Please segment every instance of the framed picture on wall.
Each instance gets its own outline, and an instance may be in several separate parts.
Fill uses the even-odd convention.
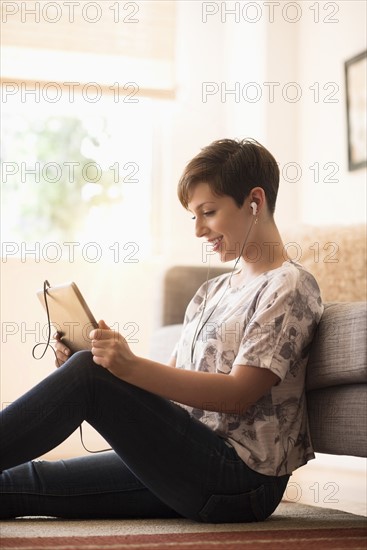
[[[345,62],[346,105],[347,113],[348,143],[348,165],[350,171],[354,170],[367,166],[367,117],[366,104],[367,100],[366,87],[367,63],[367,50]]]

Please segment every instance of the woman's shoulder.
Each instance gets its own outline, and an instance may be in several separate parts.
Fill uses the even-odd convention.
[[[283,264],[279,269],[279,278],[284,280],[285,283],[294,288],[302,287],[302,288],[306,286],[310,291],[320,293],[319,286],[313,274],[301,264],[295,261],[291,260],[286,260]]]
[[[278,283],[287,283],[291,285],[297,285],[301,281],[305,279],[316,282],[316,280],[310,271],[306,269],[303,265],[298,262],[291,260],[285,260],[282,265],[274,269],[268,270],[263,273],[264,278],[270,282]]]
[[[282,266],[274,270],[264,273],[265,278],[264,293],[270,293],[295,295],[307,297],[308,301],[311,300],[317,302],[321,308],[322,301],[320,289],[316,279],[312,273],[299,263],[291,260],[286,260]]]

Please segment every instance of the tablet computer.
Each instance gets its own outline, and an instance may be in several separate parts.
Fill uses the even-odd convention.
[[[89,336],[90,331],[94,328],[98,328],[98,324],[95,319],[77,286],[74,282],[71,282],[56,286],[51,286],[46,289],[46,296],[51,325],[62,335],[62,342],[74,352],[81,350],[90,350],[92,346]],[[43,306],[46,309],[44,294],[44,289],[37,291],[37,295]]]

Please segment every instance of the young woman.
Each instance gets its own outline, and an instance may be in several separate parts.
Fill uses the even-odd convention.
[[[57,359],[61,367],[3,411],[1,419],[1,456],[0,460],[1,518],[29,515],[44,515],[71,518],[163,518],[180,516],[203,522],[243,522],[264,520],[274,511],[280,501],[292,472],[314,457],[308,426],[304,382],[310,344],[323,309],[318,286],[313,277],[299,265],[284,257],[284,248],[273,217],[279,181],[278,165],[272,155],[255,140],[220,140],[203,149],[187,166],[179,183],[178,192],[182,204],[193,214],[196,236],[209,242],[223,262],[238,259],[232,272],[208,281],[201,286],[188,306],[181,338],[168,366],[136,356],[129,348],[124,338],[102,322],[91,334],[93,350],[72,354],[59,338],[56,344]],[[97,455],[53,462],[32,460],[64,441],[85,419],[107,440],[113,451]]]

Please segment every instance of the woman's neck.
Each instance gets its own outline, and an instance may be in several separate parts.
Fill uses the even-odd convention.
[[[235,284],[242,284],[247,283],[259,275],[270,270],[280,267],[283,263],[289,259],[284,248],[283,242],[277,227],[273,219],[267,221],[263,220],[254,226],[250,240],[238,265],[240,271],[233,275]]]

